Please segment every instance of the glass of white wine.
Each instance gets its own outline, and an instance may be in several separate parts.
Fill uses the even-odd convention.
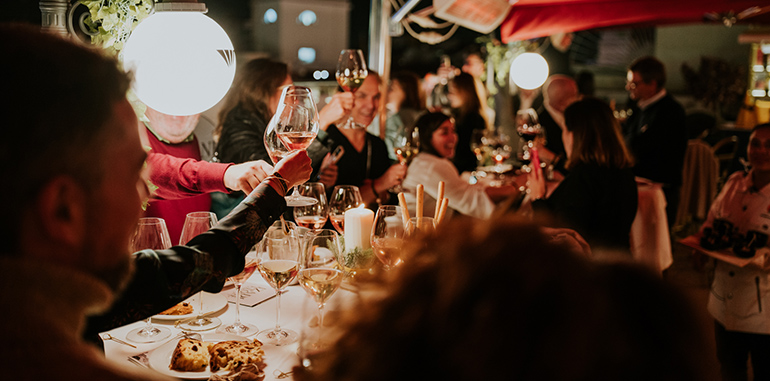
[[[328,229],[322,229],[312,233],[306,244],[306,249],[302,254],[299,276],[299,283],[309,296],[314,299],[318,307],[318,325],[322,328],[324,315],[323,310],[325,303],[339,288],[345,275],[339,262],[342,252],[339,235],[336,231]]]
[[[343,49],[339,56],[335,75],[338,83],[344,91],[354,93],[362,84],[368,74],[368,70],[366,64],[362,51],[358,49]],[[367,127],[354,122],[352,114],[340,128],[365,128]]]
[[[328,203],[326,197],[325,187],[323,183],[313,182],[299,185],[297,188],[301,196],[314,198],[318,201],[315,204],[306,206],[298,206],[293,208],[294,219],[298,225],[304,227],[315,230],[320,229],[324,226],[328,218]]]
[[[260,332],[257,337],[263,344],[278,346],[287,345],[297,341],[298,334],[290,330],[281,328],[280,323],[281,294],[284,289],[295,280],[299,271],[299,265],[300,249],[299,240],[295,233],[295,229],[287,232],[282,229],[269,229],[265,234],[261,242],[257,246],[257,267],[261,275],[276,292],[277,300],[276,315],[276,325],[274,329]]]

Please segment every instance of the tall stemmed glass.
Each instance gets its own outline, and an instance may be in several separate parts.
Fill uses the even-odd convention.
[[[400,145],[398,147],[394,147],[394,151],[400,164],[408,166],[414,158],[419,152],[420,144],[418,127],[414,127],[411,132],[404,135],[399,141]],[[396,193],[404,191],[403,186],[399,183],[392,187],[389,191]]]
[[[201,211],[187,213],[180,237],[180,245],[184,245],[198,235],[204,233],[217,224],[217,218],[215,213]],[[199,305],[198,314],[196,318],[180,325],[182,328],[188,330],[206,330],[215,328],[221,325],[221,320],[215,317],[210,318],[203,315],[203,290],[198,293]]]
[[[403,262],[402,249],[404,238],[404,221],[402,221],[402,211],[399,206],[387,205],[383,205],[378,208],[372,228],[370,241],[376,256],[383,264],[386,270],[399,265]]]
[[[147,249],[158,250],[168,249],[172,246],[167,227],[163,219],[154,217],[139,218],[135,231],[131,238],[129,248],[131,252],[135,252]],[[144,327],[135,329],[129,332],[126,337],[128,340],[140,343],[149,343],[163,340],[171,335],[171,331],[167,328],[154,326],[151,322],[151,317],[146,319],[146,323]]]
[[[311,205],[294,207],[293,212],[296,223],[300,226],[315,230],[320,229],[324,226],[328,218],[328,206],[324,184],[316,182],[302,184],[298,186],[299,194],[306,197],[310,197],[316,199],[318,203]]]
[[[312,143],[319,130],[319,122],[317,109],[309,88],[298,86],[287,86],[282,93],[276,113],[269,122],[280,140],[289,151],[304,150]],[[299,196],[296,185],[293,194],[286,197],[287,206],[301,206],[314,204],[318,200],[308,197]]]
[[[318,326],[323,327],[323,308],[326,302],[336,291],[341,285],[344,275],[338,260],[343,255],[338,232],[328,229],[321,229],[311,234],[301,258],[301,268],[299,274],[299,283],[308,294],[318,305]]]
[[[516,156],[523,165],[522,170],[528,173],[530,170],[531,151],[535,144],[535,139],[543,132],[540,123],[539,125],[537,114],[534,109],[531,108],[518,111],[516,117],[517,131],[521,138],[519,149]]]
[[[344,91],[354,93],[361,85],[368,74],[368,70],[364,59],[363,52],[358,49],[343,49],[338,59],[336,74],[337,82]],[[340,128],[365,128],[367,127],[354,122],[352,114]]]
[[[241,322],[239,313],[241,297],[241,291],[243,284],[255,271],[257,267],[257,258],[247,255],[245,258],[245,266],[241,273],[231,277],[230,278],[236,289],[235,311],[236,315],[234,323],[219,328],[216,332],[234,334],[240,336],[250,336],[257,333],[258,329],[255,325]]]
[[[268,124],[263,138],[266,150],[273,164],[277,164],[281,160],[287,155],[288,155],[289,151],[283,144],[276,133],[274,124]]]
[[[329,217],[335,230],[341,234],[344,234],[344,214],[346,210],[363,205],[363,200],[358,187],[350,185],[338,185],[334,187],[329,200]]]
[[[260,332],[257,338],[265,344],[279,346],[290,344],[296,341],[298,337],[297,332],[280,328],[280,304],[282,291],[298,276],[300,247],[298,238],[293,230],[286,234],[284,230],[270,229],[265,234],[262,241],[257,247],[257,267],[262,276],[271,287],[275,289],[277,298],[276,317],[276,325],[274,329]]]

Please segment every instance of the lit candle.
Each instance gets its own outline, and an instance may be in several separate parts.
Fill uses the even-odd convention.
[[[374,212],[363,207],[348,209],[344,214],[344,222],[345,228],[344,232],[345,246],[345,251],[349,252],[358,247],[362,249],[368,249],[371,247],[370,240],[370,236],[372,228],[374,216]]]

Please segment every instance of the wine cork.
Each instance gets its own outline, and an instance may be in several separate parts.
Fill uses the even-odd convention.
[[[418,184],[416,190],[416,206],[417,228],[420,229],[421,227],[421,221],[423,216],[424,196],[424,187],[422,184]]]
[[[402,215],[404,226],[407,232],[411,231],[411,224],[410,216],[406,202],[406,200],[403,191],[398,193],[399,204],[402,211]]]
[[[443,198],[441,201],[440,206],[438,209],[439,211],[438,216],[435,222],[436,225],[440,224],[444,218],[445,214],[446,214],[446,210],[448,207],[448,198]]]
[[[443,198],[444,198],[445,187],[445,183],[444,181],[440,181],[438,185],[438,191],[436,199],[436,204],[434,214],[434,220],[437,220],[439,215],[439,208]]]

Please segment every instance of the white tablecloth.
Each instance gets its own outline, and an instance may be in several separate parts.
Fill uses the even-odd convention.
[[[264,345],[267,366],[265,380],[278,380],[279,372],[289,372],[300,361],[297,354],[298,343],[277,347]],[[281,297],[281,327],[293,330],[299,334],[302,326],[302,307],[304,298],[309,298],[304,290],[298,285],[288,286],[285,293]],[[240,306],[240,315],[241,321],[254,324],[261,330],[271,329],[275,326],[277,298],[274,298],[254,307]],[[138,347],[135,349],[111,340],[104,340],[104,346],[106,358],[113,361],[124,363],[128,363],[128,357],[152,350],[167,342],[167,339],[157,343],[142,344],[132,343]],[[128,332],[145,324],[144,321],[140,321],[105,332],[124,341]],[[235,319],[235,305],[229,302],[227,307],[218,313],[213,315],[221,319],[223,325],[231,324]],[[245,284],[263,287],[269,287],[259,274],[255,274]],[[170,328],[174,336],[182,331],[174,327],[173,321],[162,321],[154,319],[153,324]],[[334,298],[349,297],[355,294],[340,288],[330,300],[330,304]],[[215,329],[201,333],[215,333]],[[280,380],[291,380],[291,378],[284,378]]]
[[[636,217],[632,225],[630,241],[632,254],[635,260],[659,272],[669,267],[673,262],[671,245],[666,213],[666,201],[660,184],[639,182],[638,187],[638,208]]]

